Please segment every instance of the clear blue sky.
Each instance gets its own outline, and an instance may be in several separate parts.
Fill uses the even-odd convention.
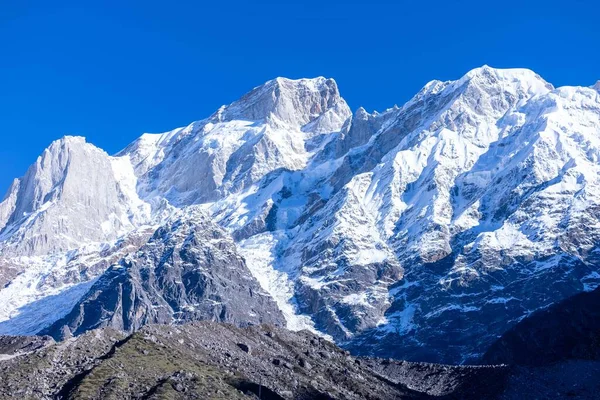
[[[23,175],[27,168],[50,142],[66,134],[79,134],[113,154],[144,132],[162,132],[207,116],[221,105],[231,102],[256,85],[279,75],[293,78],[321,76],[334,77],[351,108],[383,109],[406,101],[430,79],[456,79],[470,69],[486,64],[496,67],[530,67],[555,85],[591,85],[600,78],[600,8],[595,1],[398,1],[290,1],[214,1],[67,1],[5,0],[0,7],[0,191],[4,192],[12,178]]]

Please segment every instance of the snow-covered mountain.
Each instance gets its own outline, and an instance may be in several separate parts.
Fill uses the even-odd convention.
[[[360,107],[353,115],[332,79],[271,80],[205,119],[163,134],[146,134],[112,157],[80,138],[63,138],[50,146],[21,180],[15,180],[0,207],[0,333],[30,334],[61,323],[80,330],[81,309],[92,304],[111,326],[123,326],[123,308],[101,302],[114,285],[136,287],[146,306],[168,304],[160,313],[162,322],[173,322],[190,302],[190,292],[196,303],[212,299],[179,281],[195,265],[210,266],[215,253],[202,246],[189,250],[189,234],[155,234],[181,231],[170,220],[188,226],[217,223],[235,240],[233,257],[243,256],[235,282],[248,281],[240,287],[272,298],[289,328],[315,330],[358,352],[388,357],[445,362],[474,362],[498,336],[529,314],[576,293],[592,290],[600,284],[600,86],[555,88],[533,72],[523,69],[499,70],[484,66],[450,82],[431,81],[404,106],[370,114]],[[257,313],[277,314],[268,300],[260,300],[231,312],[238,324],[256,323]],[[176,251],[180,254],[166,267],[178,270],[165,281],[156,281],[166,266],[159,254]],[[131,307],[128,316],[150,314]],[[164,289],[179,287],[176,297]],[[191,317],[212,319],[210,312]],[[218,295],[233,296],[231,287]],[[203,279],[215,278],[207,271]]]

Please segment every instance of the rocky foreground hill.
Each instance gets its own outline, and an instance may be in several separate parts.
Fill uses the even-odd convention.
[[[0,399],[258,399],[272,400],[295,399],[499,399],[503,400],[532,399],[594,399],[600,390],[600,360],[595,352],[585,359],[564,351],[559,344],[553,347],[553,362],[540,361],[534,365],[516,362],[510,365],[456,366],[410,362],[354,356],[326,340],[307,331],[295,332],[268,325],[239,328],[232,325],[205,321],[176,326],[148,325],[130,335],[109,327],[92,331],[57,343],[49,336],[0,336]],[[526,361],[549,351],[534,344],[530,346],[511,345],[509,340],[502,340],[497,355],[488,354],[491,359],[517,353],[527,354]],[[595,336],[583,337],[581,345],[590,349],[598,345],[597,330]],[[535,321],[543,324],[544,316],[540,314]]]
[[[49,337],[3,337],[0,351],[6,353],[0,363],[0,396],[36,399],[194,399],[238,399],[257,398],[274,400],[285,399],[417,399],[435,397],[456,398],[493,395],[499,391],[509,371],[507,367],[454,367],[368,358],[357,358],[327,341],[306,331],[294,333],[284,329],[263,325],[241,329],[228,324],[200,322],[180,326],[148,325],[130,336],[110,328],[91,331],[81,336],[57,343]]]

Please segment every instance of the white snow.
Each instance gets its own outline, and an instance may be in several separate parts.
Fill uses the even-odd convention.
[[[274,265],[276,259],[274,255],[274,248],[277,242],[272,234],[268,233],[264,233],[242,241],[238,244],[241,254],[245,259],[248,267],[263,289],[272,296],[282,312],[287,322],[287,328],[294,331],[306,330],[317,332],[310,317],[305,315],[299,315],[296,310],[293,300],[294,292],[293,288],[295,283],[290,278],[287,271],[275,270]]]
[[[93,280],[77,284],[66,284],[55,287],[44,285],[43,279],[53,273],[62,274],[67,272],[66,266],[68,261],[65,256],[56,258],[26,257],[17,260],[28,267],[22,273],[12,280],[10,284],[0,291],[0,335],[29,335],[34,334],[68,313],[75,304],[87,291],[93,283]]]

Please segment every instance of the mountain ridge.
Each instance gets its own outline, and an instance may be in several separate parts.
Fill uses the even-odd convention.
[[[365,347],[365,354],[444,362],[470,362],[477,359],[491,342],[527,314],[581,291],[593,290],[600,282],[597,245],[600,240],[600,168],[600,95],[591,87],[554,87],[534,72],[526,69],[499,70],[483,65],[455,81],[431,81],[405,105],[380,112],[350,111],[333,79],[322,78],[292,80],[281,78],[272,79],[205,119],[163,134],[145,134],[114,156],[104,155],[80,161],[81,178],[62,168],[54,169],[86,189],[72,200],[61,192],[57,203],[28,201],[15,184],[0,205],[0,225],[16,212],[19,200],[37,213],[28,223],[12,224],[0,243],[0,274],[6,286],[0,290],[0,303],[9,305],[0,318],[0,333],[25,333],[10,324],[31,301],[79,287],[83,290],[122,257],[141,248],[138,238],[125,250],[116,245],[132,232],[157,229],[166,218],[191,206],[198,207],[233,237],[240,254],[247,259],[248,273],[277,304],[292,329],[312,329],[352,348]],[[89,253],[94,269],[60,255]],[[74,308],[81,297],[78,289],[65,304]],[[67,218],[65,223],[51,220],[55,209]],[[90,227],[78,228],[88,215],[95,215]],[[62,210],[81,203],[80,213]],[[92,248],[114,248],[104,256]],[[47,178],[40,186],[39,193],[47,193]],[[91,168],[89,162],[112,167]],[[22,287],[29,287],[27,297],[20,294]],[[51,286],[41,276],[53,276]]]

